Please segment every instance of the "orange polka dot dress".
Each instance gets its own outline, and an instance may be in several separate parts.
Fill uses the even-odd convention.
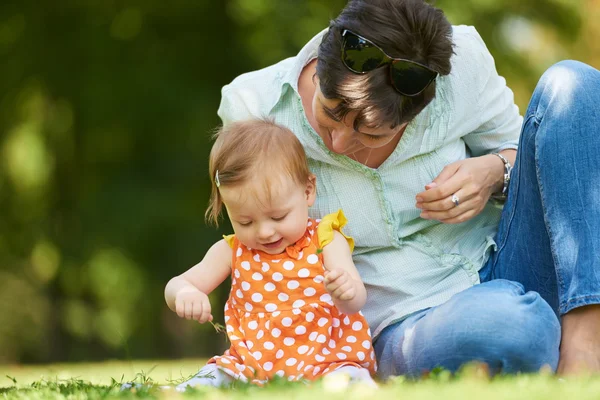
[[[226,238],[233,250],[231,286],[230,296],[225,306],[225,317],[226,329],[231,345],[224,355],[211,358],[208,363],[216,363],[219,369],[241,381],[261,384],[275,376],[284,376],[290,380],[313,380],[336,369],[348,365],[368,369],[372,375],[376,370],[375,355],[372,347],[370,331],[362,313],[348,315],[341,312],[333,303],[323,284],[324,274],[323,257],[319,250],[333,239],[333,230],[339,230],[346,222],[340,210],[319,220],[308,219],[306,234],[282,254],[272,255],[246,247],[232,235]],[[352,247],[353,240],[348,238]]]

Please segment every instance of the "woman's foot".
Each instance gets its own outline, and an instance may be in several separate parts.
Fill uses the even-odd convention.
[[[590,305],[575,309],[564,315],[562,319],[562,335],[559,364],[558,363],[557,374],[562,375],[581,375],[600,374],[600,305]]]

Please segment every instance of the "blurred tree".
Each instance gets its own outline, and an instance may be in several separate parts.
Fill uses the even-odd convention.
[[[227,343],[209,326],[178,319],[164,304],[162,293],[166,281],[198,261],[227,226],[218,231],[204,224],[203,215],[208,196],[207,155],[210,148],[210,132],[219,122],[216,115],[221,87],[243,72],[261,68],[293,55],[343,8],[344,0],[223,0],[127,1],[106,0],[49,2],[4,0],[0,7],[0,362],[72,361],[111,358],[205,356],[222,350]],[[600,62],[598,1],[539,0],[521,1],[468,0],[460,2],[441,0],[437,3],[455,24],[475,24],[495,57],[499,72],[506,77],[522,110],[542,70],[564,57],[577,58],[597,66]],[[226,284],[211,295],[216,321],[222,320],[222,305],[229,291]]]

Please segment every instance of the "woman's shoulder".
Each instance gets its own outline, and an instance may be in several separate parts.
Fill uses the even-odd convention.
[[[259,118],[268,116],[270,111],[280,98],[283,88],[283,79],[287,73],[294,65],[295,57],[290,57],[270,66],[257,70],[245,73],[236,77],[233,81],[222,88],[221,95],[221,103],[219,107],[218,114],[221,118],[224,124],[237,120],[252,118]]]

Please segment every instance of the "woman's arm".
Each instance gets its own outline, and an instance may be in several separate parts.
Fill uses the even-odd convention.
[[[325,279],[324,283],[327,290],[331,295],[334,303],[341,311],[347,314],[351,314],[356,313],[361,310],[366,301],[366,290],[352,259],[350,247],[345,237],[339,232],[334,230],[334,237],[331,243],[325,246],[323,250],[324,265],[326,270]]]

